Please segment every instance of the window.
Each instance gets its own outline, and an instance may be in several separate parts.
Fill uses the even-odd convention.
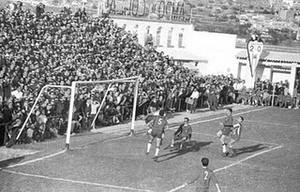
[[[156,36],[156,46],[158,46],[162,47],[160,44],[161,31],[162,27],[160,27],[157,29]]]
[[[170,28],[170,30],[168,32],[167,47],[175,47],[173,46],[172,45],[172,38],[173,28]]]
[[[183,39],[184,29],[182,28],[179,34],[178,45],[179,48],[184,48],[183,43]]]
[[[139,27],[137,23],[134,27],[133,32],[134,36],[135,35],[138,33],[138,29]]]

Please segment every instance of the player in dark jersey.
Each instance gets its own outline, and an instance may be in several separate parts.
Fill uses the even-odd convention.
[[[186,141],[191,139],[192,133],[192,128],[189,123],[189,118],[187,117],[184,118],[184,123],[180,125],[176,132],[174,134],[174,138],[172,140],[170,147],[174,147],[174,144],[176,140],[180,140],[181,141],[180,148],[181,149],[182,149],[184,144]]]
[[[164,132],[165,129],[168,128],[168,123],[166,119],[165,113],[163,110],[159,110],[159,115],[154,117],[151,121],[152,121],[151,127],[148,132],[149,134],[149,141],[147,144],[146,156],[147,155],[148,155],[150,151],[154,138],[156,138],[156,147],[154,159],[156,162],[157,160],[160,148],[161,142]]]
[[[220,124],[223,126],[221,130],[217,132],[217,136],[219,137],[222,144],[222,148],[223,156],[227,156],[229,153],[227,149],[227,145],[225,141],[225,140],[229,135],[233,127],[233,123],[232,110],[231,108],[227,108],[226,111],[226,117],[223,123]]]
[[[216,187],[218,192],[221,192],[217,179],[214,173],[211,169],[208,168],[209,160],[208,158],[202,158],[201,163],[202,161],[202,169],[199,175],[193,180],[188,183],[189,184],[193,183],[197,181],[197,183],[196,192],[209,192],[209,188],[211,180],[215,185]]]

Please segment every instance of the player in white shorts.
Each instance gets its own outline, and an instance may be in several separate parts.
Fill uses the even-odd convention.
[[[241,116],[239,116],[237,120],[238,122],[238,123],[234,125],[229,135],[230,139],[229,143],[228,141],[228,145],[229,155],[234,157],[235,153],[233,149],[233,144],[239,141],[241,137],[242,129],[243,126],[242,123],[244,120],[245,119]]]

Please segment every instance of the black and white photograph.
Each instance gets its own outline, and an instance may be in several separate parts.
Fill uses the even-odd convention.
[[[242,192],[300,192],[300,0],[0,0],[0,192]]]

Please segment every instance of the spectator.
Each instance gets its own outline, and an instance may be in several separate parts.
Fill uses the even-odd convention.
[[[190,97],[192,100],[193,101],[191,105],[191,112],[189,113],[195,113],[196,111],[197,103],[199,96],[199,91],[195,88],[197,87],[192,87],[192,93]]]
[[[87,16],[84,9],[74,14],[65,9],[59,14],[47,13],[43,4],[39,4],[36,8],[36,14],[29,10],[10,13],[0,10],[0,17],[1,21],[0,38],[1,49],[0,56],[1,67],[0,71],[3,99],[4,103],[11,102],[12,97],[21,98],[21,102],[31,107],[42,87],[47,84],[70,85],[72,81],[91,81],[123,78],[133,76],[141,76],[139,95],[138,115],[147,115],[150,111],[154,112],[157,108],[175,109],[175,111],[186,110],[185,98],[193,94],[190,90],[191,86],[199,87],[200,82],[202,82],[202,92],[206,91],[204,85],[210,85],[214,82],[228,85],[234,77],[214,76],[198,77],[193,73],[180,65],[176,65],[173,60],[162,52],[157,52],[150,42],[145,48],[138,44],[137,35],[133,33],[127,33],[123,28],[116,25],[107,18],[109,12],[101,18],[92,18]],[[40,110],[46,118],[41,118],[37,114],[37,119],[45,119],[45,132],[52,132],[49,137],[55,137],[55,130],[51,130],[54,124],[58,126],[57,134],[65,134],[70,97],[70,91],[50,88],[42,97],[35,110]],[[133,86],[125,83],[116,86],[116,90],[110,92],[103,105],[96,122],[103,125],[112,124],[128,119],[132,113],[133,101]],[[83,85],[76,90],[75,107],[78,113],[74,120],[81,123],[81,129],[90,129],[88,122],[92,109],[87,109],[92,105],[88,102],[88,98],[101,103],[108,85],[95,86]],[[30,121],[26,127],[35,126],[42,126],[40,122],[31,117]],[[38,137],[38,129],[31,129],[35,131],[31,134],[33,140],[43,140]],[[30,110],[22,108],[22,113],[27,115]],[[206,102],[207,98],[204,94],[202,103]],[[41,137],[46,136],[41,133]]]
[[[39,3],[36,7],[36,17],[39,18],[42,16],[45,11],[45,5],[43,3]]]
[[[20,101],[23,97],[23,94],[21,90],[22,90],[21,86],[20,85],[17,89],[11,92],[12,97],[15,98],[16,101]]]

